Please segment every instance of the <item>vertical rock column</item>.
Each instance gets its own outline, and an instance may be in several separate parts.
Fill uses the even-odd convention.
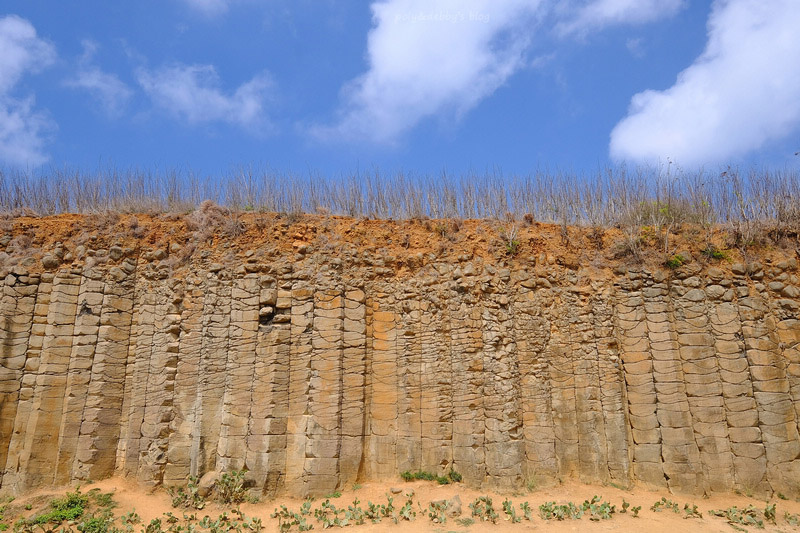
[[[524,475],[528,483],[534,485],[542,479],[555,478],[558,473],[555,451],[555,439],[552,412],[549,367],[544,355],[549,342],[551,328],[544,312],[543,295],[548,292],[545,288],[536,289],[537,280],[533,279],[528,282],[523,282],[523,288],[514,303],[515,307],[514,315],[520,376],[520,395],[523,418],[523,428],[525,447]]]
[[[33,403],[34,393],[48,321],[49,308],[54,278],[54,274],[48,272],[41,275],[35,300],[30,335],[28,341],[25,362],[20,384],[19,399],[14,422],[14,427],[10,440],[4,473],[3,486],[15,491],[20,490],[19,480],[21,455],[24,449]]]
[[[223,398],[222,419],[218,449],[217,469],[224,471],[242,468],[245,464],[248,431],[256,357],[256,347],[259,321],[260,287],[257,274],[247,274],[244,278],[234,279],[231,295],[231,312],[229,338],[229,344],[225,374],[225,390]]]
[[[197,413],[198,386],[200,378],[200,358],[202,342],[202,332],[204,292],[201,279],[196,274],[190,274],[186,279],[183,295],[176,295],[176,299],[180,297],[179,341],[173,405],[174,415],[171,423],[164,474],[164,485],[184,485],[190,475],[197,476],[199,472],[196,451],[192,448],[194,430]]]
[[[131,329],[134,298],[135,264],[126,259],[121,266],[111,268],[108,274],[100,314],[100,327],[84,409],[73,473],[73,479],[99,479],[112,475],[115,469],[116,452],[120,433],[120,428]]]
[[[484,482],[486,474],[485,439],[486,426],[485,421],[484,369],[482,321],[483,304],[474,294],[467,294],[459,298],[453,293],[448,299],[450,340],[449,345],[452,361],[452,374],[456,376],[452,381],[452,412],[439,408],[435,414],[436,422],[452,417],[452,455],[454,466],[467,483],[478,486]],[[426,354],[435,347],[427,343],[430,348],[423,347],[423,398],[422,402],[423,424],[423,444],[426,440],[430,408],[428,385],[432,374]],[[438,319],[435,314],[423,313],[423,328],[434,329],[434,324],[426,325],[426,315]],[[437,458],[423,455],[425,464]]]
[[[66,484],[70,481],[74,462],[91,373],[91,366],[94,359],[95,348],[98,338],[106,273],[94,268],[84,270],[78,298],[78,310],[75,318],[74,339],[70,364],[67,377],[67,385],[65,403],[59,432],[58,455],[56,470],[55,483],[61,485]]]
[[[13,434],[18,407],[21,400],[20,394],[26,362],[36,300],[39,278],[30,276],[20,271],[15,273],[9,273],[3,281],[0,299],[0,489],[4,484],[4,474]]]
[[[315,291],[311,365],[311,378],[309,386],[309,414],[308,437],[304,470],[308,474],[305,492],[311,494],[331,492],[339,486],[339,468],[338,459],[341,442],[341,429],[342,415],[340,407],[343,394],[343,332],[344,302],[341,291],[334,289]]]
[[[454,390],[453,369],[454,362],[452,330],[452,315],[440,298],[439,293],[435,292],[422,301],[420,345],[421,350],[420,403],[420,431],[421,455],[418,459],[423,470],[443,474],[449,465],[453,463],[457,419],[455,403],[458,392]],[[476,438],[482,439],[482,429]],[[482,466],[482,459],[478,464]],[[471,381],[475,378],[470,376]]]
[[[139,444],[137,477],[141,482],[153,484],[161,483],[167,456],[167,447],[173,413],[173,399],[179,347],[180,313],[177,307],[181,300],[178,280],[172,280],[156,288],[153,320],[153,330],[152,347],[147,367],[147,375],[144,382],[144,405]]]
[[[412,292],[407,288],[402,303],[403,312],[401,319],[398,343],[400,353],[405,355],[398,360],[398,377],[399,381],[398,400],[398,422],[397,459],[399,472],[421,470],[422,448],[421,414],[422,402],[422,365],[421,326],[422,314],[420,298],[416,291]]]
[[[229,343],[231,311],[231,297],[230,274],[215,265],[214,272],[207,273],[206,290],[203,305],[202,343],[200,357],[201,376],[198,387],[198,401],[196,410],[192,449],[197,458],[199,475],[216,469],[217,454],[222,415],[222,407],[226,378],[225,373]]]
[[[156,301],[156,296],[152,283],[140,276],[136,281],[134,291],[134,311],[131,328],[131,334],[126,364],[126,372],[122,410],[120,436],[117,453],[118,458],[116,468],[122,475],[136,477],[139,467],[141,432],[146,400],[146,386],[148,379],[155,329],[154,321]]]
[[[692,342],[684,335],[678,334],[689,326],[680,326],[677,333],[673,313],[679,314],[678,324],[683,324],[680,307],[673,309],[669,286],[661,276],[651,282],[649,278],[642,290],[647,319],[646,323],[653,361],[653,371],[657,400],[657,417],[660,428],[662,461],[666,484],[670,489],[687,493],[703,494],[705,489],[702,467],[694,433],[692,414],[687,393],[687,381],[685,376],[679,341]]]
[[[678,335],[683,372],[690,412],[692,416],[694,436],[699,452],[702,466],[704,490],[727,491],[733,489],[733,466],[723,402],[722,388],[714,339],[710,332],[709,310],[705,300],[705,292],[700,286],[700,279],[694,276],[673,284],[672,291],[675,325]]]
[[[731,280],[725,277],[723,271],[712,271],[709,275],[712,281],[706,288],[710,326],[714,339],[714,349],[718,362],[723,403],[727,425],[727,432],[732,454],[734,485],[743,490],[769,491],[766,479],[766,457],[758,421],[759,420],[742,332],[737,305],[734,301],[735,293]]]
[[[487,483],[491,486],[510,490],[522,486],[523,474],[524,444],[522,430],[521,402],[519,397],[520,379],[515,338],[507,286],[502,281],[495,294],[484,300],[483,325],[484,387],[485,458]]]
[[[365,293],[359,289],[350,289],[345,292],[344,307],[342,368],[341,441],[339,456],[340,484],[346,487],[357,481],[358,475],[363,453],[363,440],[365,424],[365,405],[364,401],[365,389],[365,354],[366,350]]]
[[[758,414],[762,440],[765,446],[767,462],[767,479],[772,490],[792,494],[797,491],[796,485],[800,470],[800,440],[794,406],[790,395],[785,363],[780,353],[778,336],[775,330],[774,317],[767,315],[768,310],[765,299],[753,290],[750,296],[739,299],[739,312]]]
[[[608,482],[608,452],[601,399],[601,391],[597,345],[595,337],[595,320],[590,297],[593,288],[589,285],[573,286],[565,296],[568,300],[573,311],[573,315],[570,326],[571,350],[575,357],[575,393],[577,414],[579,473],[581,480],[591,483]]]
[[[53,484],[58,454],[58,443],[67,382],[67,377],[72,351],[75,318],[77,313],[77,300],[81,279],[79,274],[64,270],[57,273],[54,279],[41,354],[30,413],[27,423],[26,434],[20,456],[20,481],[17,488],[23,490]]]
[[[287,439],[286,433],[289,398],[290,316],[287,312],[291,303],[288,298],[281,302],[284,307],[277,309],[278,297],[275,280],[268,276],[261,276],[260,304],[255,363],[250,403],[250,416],[247,440],[246,464],[259,489],[266,495],[273,496],[283,487]]]
[[[559,474],[565,476],[574,476],[580,471],[578,416],[576,401],[575,360],[578,354],[573,353],[570,338],[570,323],[574,311],[571,307],[569,301],[564,299],[562,294],[562,298],[552,310],[552,330],[547,354],[552,398],[551,402],[555,441],[555,449]]]
[[[598,358],[597,362],[601,401],[607,451],[607,475],[609,480],[618,484],[627,485],[631,480],[629,449],[630,432],[625,414],[626,406],[624,395],[624,380],[617,341],[614,336],[612,299],[609,288],[601,283],[593,283],[592,288],[591,304],[593,311],[593,336]]]
[[[278,308],[284,307],[283,298],[290,298],[291,318],[291,342],[289,374],[289,404],[287,426],[286,483],[287,489],[294,494],[305,495],[306,483],[308,476],[305,467],[307,451],[309,415],[309,387],[311,376],[311,358],[312,354],[314,293],[312,289],[296,286],[288,294],[282,291],[278,292]]]
[[[629,277],[618,280],[615,285],[616,300],[615,305],[616,327],[619,343],[620,354],[623,364],[628,404],[628,419],[631,427],[633,452],[633,478],[649,485],[660,488],[666,486],[662,464],[661,432],[657,412],[658,404],[653,369],[653,355],[650,348],[650,339],[648,335],[648,323],[642,293],[642,284],[638,274],[632,273]],[[663,341],[669,344],[670,340],[668,334]],[[661,342],[662,337],[657,335],[656,342]]]
[[[398,473],[396,455],[398,378],[397,373],[396,325],[398,321],[387,294],[378,292],[374,296],[371,302],[372,314],[371,332],[372,336],[372,357],[367,372],[372,376],[369,388],[368,425],[365,440],[365,452],[367,459],[365,467],[365,476],[369,479],[395,479]]]

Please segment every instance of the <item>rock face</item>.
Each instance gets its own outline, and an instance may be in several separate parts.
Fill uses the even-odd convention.
[[[404,470],[458,471],[470,485],[505,489],[567,476],[595,483],[641,484],[692,493],[738,489],[800,497],[800,336],[798,279],[793,261],[728,271],[689,264],[672,273],[630,269],[595,277],[541,258],[518,259],[505,268],[482,260],[423,261],[399,275],[388,258],[362,257],[353,265],[320,251],[260,262],[254,257],[222,264],[193,260],[174,277],[167,259],[114,251],[97,263],[58,265],[38,274],[17,266],[7,269],[0,290],[0,491],[14,492],[119,474],[148,483],[183,484],[189,476],[246,467],[261,493],[321,494],[365,480],[394,480]]]

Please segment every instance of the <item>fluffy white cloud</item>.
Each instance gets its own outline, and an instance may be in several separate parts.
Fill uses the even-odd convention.
[[[257,128],[263,124],[266,118],[264,106],[272,83],[266,75],[257,76],[250,81],[241,85],[231,94],[225,94],[220,87],[220,80],[214,67],[210,65],[175,65],[157,71],[139,70],[137,76],[140,85],[157,106],[192,124],[216,122],[225,122],[251,128]]]
[[[35,28],[26,20],[14,15],[9,15],[0,19],[0,161],[14,165],[41,164],[48,158],[44,150],[46,133],[55,127],[46,114],[34,110],[34,97],[15,98],[12,94],[14,88],[25,74],[38,72],[52,64],[56,56],[54,47],[37,36]]]
[[[227,11],[229,2],[229,0],[181,0],[190,7],[199,11],[208,16],[214,16],[219,15]]]
[[[669,158],[685,166],[719,163],[759,148],[767,141],[784,137],[800,124],[800,3],[796,0],[716,0],[708,24],[708,42],[702,55],[678,76],[676,84],[664,91],[646,91],[633,96],[628,115],[612,131],[610,145],[611,156],[617,159],[648,161]]]
[[[578,7],[571,2],[558,9],[563,19],[556,27],[558,33],[564,35],[583,34],[612,25],[627,24],[639,24],[649,22],[673,15],[683,8],[686,0],[583,0]]]
[[[379,142],[391,142],[422,119],[444,111],[458,115],[470,109],[505,82],[508,77],[522,65],[534,17],[541,3],[537,0],[386,0],[372,4],[373,27],[368,36],[369,71],[344,88],[345,103],[340,121],[335,126],[315,128],[314,132],[321,137],[364,138]]]
[[[132,95],[132,90],[115,75],[103,71],[93,63],[93,58],[97,50],[97,44],[88,40],[83,42],[84,52],[78,63],[78,68],[75,76],[66,80],[65,84],[69,87],[87,90],[94,98],[98,100],[106,113],[111,116],[117,116],[121,114],[125,106]]]
[[[684,5],[685,0],[380,0],[372,3],[373,24],[367,43],[368,71],[345,86],[339,118],[334,125],[313,127],[312,133],[323,139],[352,139],[391,144],[422,120],[437,115],[461,116],[499,88],[517,71],[535,64],[526,57],[536,36],[547,32],[544,22],[554,25],[559,36],[584,35],[590,30],[623,23],[642,23],[673,14]]]
[[[45,150],[46,138],[49,133],[55,129],[55,125],[50,119],[47,114],[33,109],[34,99],[30,98],[20,100],[5,98],[0,101],[0,161],[15,165],[39,165],[47,161],[48,157]]]

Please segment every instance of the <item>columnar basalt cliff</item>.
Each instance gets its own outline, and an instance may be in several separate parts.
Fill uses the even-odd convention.
[[[640,484],[693,493],[739,490],[800,496],[800,284],[794,255],[718,263],[690,262],[675,270],[607,261],[599,250],[572,257],[550,252],[546,226],[521,233],[522,250],[511,258],[491,249],[491,236],[476,225],[455,251],[420,251],[437,232],[404,228],[401,223],[336,220],[337,228],[326,238],[324,219],[292,224],[278,220],[233,240],[212,234],[203,242],[191,242],[190,233],[165,234],[169,222],[151,221],[152,234],[118,235],[123,221],[99,231],[61,232],[34,219],[20,222],[3,239],[0,320],[0,491],[13,492],[120,474],[152,484],[184,484],[189,475],[247,467],[252,484],[263,493],[321,494],[365,480],[394,479],[404,470],[457,471],[472,485],[504,488],[571,476],[592,483]],[[21,261],[15,242],[25,231],[40,255]]]

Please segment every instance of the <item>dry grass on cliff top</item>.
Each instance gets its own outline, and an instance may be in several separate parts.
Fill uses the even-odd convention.
[[[743,495],[713,495],[708,498],[677,495],[643,489],[625,490],[611,486],[594,486],[571,482],[521,493],[505,494],[472,490],[459,484],[443,486],[423,481],[405,483],[398,480],[397,484],[373,483],[358,485],[329,500],[338,508],[347,508],[358,498],[360,507],[367,508],[368,502],[385,503],[392,487],[402,488],[403,494],[394,494],[395,506],[400,507],[407,497],[403,495],[413,489],[416,514],[413,521],[401,521],[397,525],[386,517],[378,524],[349,525],[356,531],[519,531],[534,530],[559,532],[574,531],[640,531],[672,533],[678,531],[720,532],[761,530],[758,526],[730,523],[727,519],[711,515],[710,510],[744,509],[752,506],[766,531],[797,531],[800,518],[800,502],[778,499],[768,502]],[[160,518],[164,532],[168,526],[166,512],[179,517],[195,512],[199,519],[208,514],[214,520],[224,511],[233,519],[232,507],[210,502],[200,512],[172,508],[170,498],[163,489],[146,488],[130,480],[115,478],[80,487],[84,494],[96,487],[103,492],[113,492],[115,525],[123,528],[119,517],[135,509],[142,521],[134,526],[135,531],[143,530],[153,519]],[[548,502],[567,504],[572,501],[578,506],[597,495],[617,508],[609,519],[592,520],[588,511],[579,519],[559,521],[555,519],[545,520],[540,516],[539,506]],[[50,500],[65,495],[51,490],[28,494],[6,506],[4,522],[10,524],[22,517],[30,517],[48,509]],[[241,504],[239,508],[247,518],[260,517],[265,531],[278,531],[278,520],[269,516],[282,505],[299,513],[303,500],[279,498],[275,500]],[[462,515],[448,517],[443,524],[434,523],[420,512],[432,501],[452,499],[457,494],[462,502]],[[481,496],[489,496],[498,515],[497,523],[481,522],[472,517],[469,504]],[[513,524],[502,511],[502,502],[507,499],[512,501],[518,515],[520,503],[528,502],[532,511],[532,519]],[[650,508],[663,498],[678,505],[678,512],[666,509],[655,512]],[[775,524],[764,518],[764,508],[775,503]],[[323,525],[313,517],[313,511],[307,522],[317,530],[323,529]],[[695,505],[702,517],[695,514],[691,517],[683,510],[687,503],[690,509]],[[318,508],[325,499],[320,497],[311,503],[311,509]],[[620,513],[623,501],[631,503],[626,513]],[[638,517],[632,516],[631,508],[641,506]],[[299,530],[295,525],[290,531]]]

